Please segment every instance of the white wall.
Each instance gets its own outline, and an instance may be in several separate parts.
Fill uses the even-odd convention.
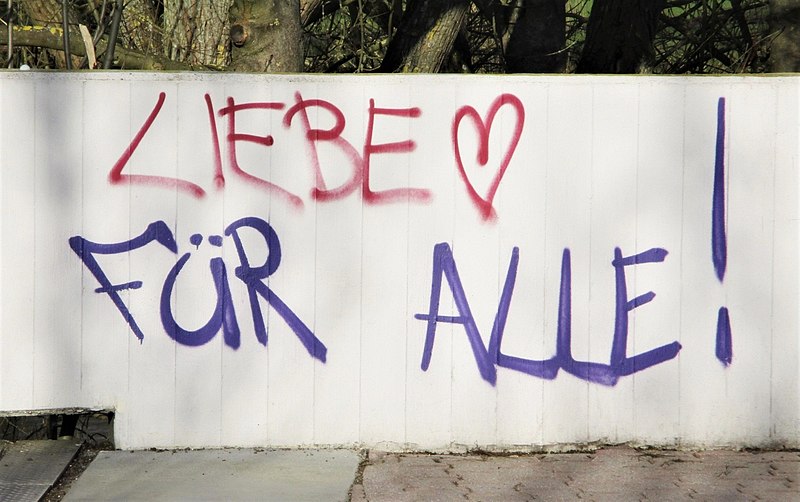
[[[93,73],[0,73],[0,261],[0,411],[77,407],[115,408],[118,447],[353,445],[399,448],[520,447],[593,441],[696,446],[800,446],[798,387],[798,78],[502,77],[410,76],[356,77]],[[270,227],[278,238],[282,257],[271,275],[262,266],[278,252],[265,241]],[[259,343],[251,302],[259,306],[268,335],[266,346]],[[432,293],[441,283],[438,322],[429,321]],[[241,245],[250,278],[236,275],[243,262],[236,245]],[[721,317],[723,306],[729,314],[729,344]],[[308,351],[302,337],[322,344]],[[107,277],[105,293],[95,273]]]

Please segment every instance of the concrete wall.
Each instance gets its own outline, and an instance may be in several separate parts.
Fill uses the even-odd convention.
[[[390,448],[530,447],[595,441],[698,446],[800,446],[798,387],[798,87],[799,78],[502,77],[410,76],[357,77],[94,73],[0,73],[1,256],[0,411],[77,407],[115,408],[118,447],[360,445]]]

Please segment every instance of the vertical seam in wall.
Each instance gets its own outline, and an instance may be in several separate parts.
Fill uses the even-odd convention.
[[[779,129],[778,118],[779,113],[774,113],[774,129],[775,133],[772,137],[774,141],[771,167],[772,179],[771,237],[772,245],[771,251],[770,286],[770,328],[769,353],[770,357],[769,372],[769,422],[768,437],[772,439],[775,435],[776,425],[774,414],[774,396],[773,391],[774,361],[773,357],[774,353],[775,309],[775,253],[776,201],[776,160],[778,156],[778,133]],[[780,93],[776,89],[774,95],[776,111],[781,109],[778,105]]]
[[[265,427],[264,431],[268,444],[273,440],[270,436],[270,423],[271,419],[270,406],[270,390],[272,383],[270,376],[272,372],[272,362],[275,352],[269,349],[269,337],[272,332],[271,327],[273,307],[268,301],[261,314],[264,318],[266,338],[267,342],[263,349],[267,351],[267,386],[264,398],[266,401],[264,423]],[[311,357],[311,436],[312,442],[316,436],[316,416],[315,412],[317,397],[317,361]],[[316,304],[317,290],[316,286],[317,282],[316,274],[317,266],[317,230],[316,205],[314,211],[314,272],[313,289],[314,307],[313,328],[317,330],[317,311]],[[267,193],[267,222],[272,228],[272,205],[274,198],[273,193],[271,189]],[[269,157],[269,172],[268,177],[272,182],[272,152],[275,151],[271,147],[267,149]],[[265,277],[268,289],[274,273]],[[272,102],[272,85],[269,85],[269,101]],[[235,148],[235,141],[227,142],[228,148]],[[272,253],[273,249],[267,249],[267,258]],[[228,130],[229,135],[235,131]],[[266,316],[262,313],[266,309]],[[227,105],[227,92],[225,97]],[[256,298],[256,302],[262,301]]]
[[[641,152],[640,147],[641,139],[640,135],[641,129],[641,88],[642,84],[640,80],[636,87],[636,113],[637,117],[636,124],[636,139],[635,143],[636,155],[634,165],[634,173],[635,181],[634,190],[635,194],[634,199],[634,253],[639,253],[639,190],[640,156]],[[636,373],[631,374],[631,406],[632,434],[629,433],[627,441],[633,440],[638,442],[637,431],[638,427],[637,420],[636,391]],[[636,335],[637,329],[636,316],[634,312],[633,332],[632,341],[632,349],[633,354],[637,354],[636,347]],[[638,292],[638,285],[637,274],[634,272],[634,289]],[[617,438],[619,441],[619,432]]]
[[[686,167],[686,135],[687,113],[687,86],[683,86],[682,112],[683,116],[682,126],[681,165],[681,217],[680,236],[679,240],[681,253],[679,259],[679,274],[680,279],[679,284],[678,334],[679,342],[683,339],[683,321],[684,283],[683,279],[684,275],[683,265],[685,252],[684,245],[685,199]],[[682,411],[682,359],[679,354],[678,359],[678,427],[677,434],[678,442],[677,446],[680,446],[683,436]]]
[[[364,298],[364,254],[365,240],[364,223],[365,195],[362,184],[362,189],[360,201],[360,210],[359,215],[360,219],[359,260],[359,300],[358,304],[359,312],[359,341],[358,345],[359,363],[358,381],[357,418],[357,437],[360,442],[361,438],[361,429],[363,389],[362,381],[363,375],[363,352],[364,330],[364,310],[363,306]],[[368,102],[366,90],[366,86],[362,86],[361,103]],[[363,148],[361,152],[362,160],[362,177],[363,175],[363,167],[366,153]],[[370,118],[369,111],[366,114],[367,125]],[[362,108],[362,125],[363,123],[364,112]]]
[[[496,238],[495,261],[496,266],[495,277],[495,293],[494,297],[499,299],[501,288],[500,284],[504,282],[502,274],[503,267],[502,244],[502,226],[499,222],[495,223],[496,233]],[[490,361],[491,365],[494,369],[496,377],[495,383],[492,387],[492,391],[494,399],[494,410],[493,414],[494,428],[494,444],[498,445],[498,414],[499,408],[498,404],[499,400],[498,383],[500,370],[495,361]],[[500,143],[503,144],[506,138],[505,123],[502,119],[499,122]],[[503,199],[502,193],[498,196],[494,195],[498,206],[502,205]],[[487,136],[487,148],[490,141]],[[498,208],[496,207],[492,209],[497,212]],[[493,330],[489,331],[490,337]]]
[[[126,405],[128,408],[125,413],[127,425],[125,431],[128,437],[124,442],[130,445],[131,415],[130,408],[131,394],[131,348],[132,340],[126,326],[125,332],[127,343],[127,378],[128,386],[126,394]],[[129,80],[128,87],[128,129],[127,138],[131,138],[131,127],[133,108],[132,94],[133,82]],[[127,200],[128,204],[127,218],[128,228],[127,236],[128,234],[130,237],[132,200],[131,195],[131,185],[127,183],[124,189],[128,194]],[[132,274],[130,254],[126,255],[127,269],[127,280],[130,281]],[[130,292],[128,291],[126,296],[130,297]]]
[[[589,263],[588,276],[588,281],[587,324],[587,360],[591,360],[592,350],[592,331],[590,327],[592,326],[592,296],[591,279],[593,274],[592,231],[592,224],[594,193],[595,147],[594,143],[595,139],[595,86],[591,86],[591,123],[589,144],[590,146],[589,163],[588,167],[589,171],[589,188],[588,221],[589,225],[588,238],[588,259]],[[591,432],[590,428],[591,420],[591,401],[592,389],[590,381],[587,379],[585,383],[586,389],[586,433],[585,442],[591,441]]]
[[[178,345],[177,341],[173,341],[172,345],[173,355],[173,387],[172,391],[173,413],[172,444],[176,444],[178,425]],[[180,199],[178,185],[174,189],[174,215],[173,219],[174,223],[176,245],[179,240],[177,231],[182,230],[179,226],[178,212]],[[177,105],[175,105],[175,123],[174,127],[176,142],[179,137],[180,125],[180,117],[177,112]],[[176,178],[179,176],[178,149],[175,147],[173,163]],[[174,287],[176,308],[179,303],[179,298],[181,295],[181,287]],[[178,85],[175,83],[175,100],[179,100],[179,95]],[[163,80],[157,79],[159,86],[165,84]],[[175,257],[179,259],[180,253]]]
[[[548,220],[549,216],[548,207],[549,196],[548,181],[550,155],[549,146],[549,134],[545,133],[544,142],[544,214],[542,246],[542,290],[541,321],[541,341],[542,349],[541,354],[546,354],[546,342],[545,329],[547,325],[546,321],[547,303],[547,252]],[[544,444],[545,432],[545,396],[546,380],[542,380],[541,386],[540,403],[540,444]],[[548,83],[545,88],[545,105],[544,122],[546,126],[545,131],[549,131],[550,111],[550,93],[552,84]]]
[[[409,368],[408,359],[410,330],[411,326],[410,319],[410,304],[409,300],[410,282],[409,264],[411,235],[411,199],[409,195],[406,201],[406,263],[405,314],[405,326],[403,364],[403,389],[404,393],[403,404],[403,448],[408,449],[408,380]],[[407,156],[407,166],[406,170],[407,178],[407,186],[411,187],[411,165],[410,156]],[[412,92],[413,86],[408,86],[408,104],[410,109],[413,105],[414,101]],[[408,120],[408,138],[412,138],[412,120]]]
[[[219,343],[219,365],[220,369],[219,406],[218,435],[220,447],[223,443],[223,437],[225,409],[224,394],[225,396],[224,361],[224,343]],[[216,144],[212,145],[212,149],[216,149],[219,154],[219,167],[224,181],[223,160],[223,156],[219,139],[219,133],[216,118],[216,112],[211,99],[211,115],[215,118],[213,122],[209,121],[209,127],[213,127],[217,140]],[[226,209],[226,199],[224,190],[220,190],[214,181],[216,196],[219,200],[218,204],[220,208],[221,216],[219,220],[221,223],[221,230],[220,234],[224,240],[225,235]],[[220,253],[224,263],[226,263],[226,249],[223,245],[220,249]],[[230,301],[235,305],[235,300],[231,291],[230,296]],[[224,97],[226,86],[222,83],[223,95]],[[267,424],[265,419],[265,428],[267,428]],[[208,91],[210,97],[212,92]]]
[[[84,182],[85,150],[83,142],[87,135],[85,134],[86,124],[85,112],[86,114],[85,98],[87,81],[85,79],[81,84],[81,167],[79,172],[80,180],[80,224],[79,224],[81,235],[86,235],[83,226],[85,211],[85,203],[83,190],[84,186]],[[80,306],[79,311],[79,332],[80,336],[79,359],[79,369],[80,373],[79,384],[79,389],[83,395],[84,367],[84,337],[85,333],[83,327],[84,309],[83,281],[85,268],[81,260],[80,265],[80,289],[81,293],[79,301]],[[100,403],[92,403],[93,405]]]
[[[449,381],[450,389],[448,431],[449,441],[449,446],[452,447],[454,440],[453,413],[455,365],[454,344],[455,337],[452,324],[449,328],[450,341],[449,339],[450,351],[450,377]],[[451,176],[452,184],[451,237],[450,238],[452,252],[454,253],[456,249],[456,244],[455,237],[456,233],[457,209],[457,188],[458,186],[456,176]],[[452,95],[453,99],[453,104],[452,108],[454,116],[458,109],[458,97],[461,90],[457,84]],[[455,312],[455,301],[453,297],[450,302],[450,312]],[[458,142],[457,131],[455,136],[452,141]],[[440,276],[437,280],[441,281],[444,277]],[[437,266],[434,263],[433,267]]]
[[[796,392],[794,397],[797,401],[794,416],[794,421],[795,427],[793,440],[795,444],[800,444],[800,400],[797,396],[800,392]],[[794,106],[795,116],[794,125],[800,133],[800,84],[796,84],[795,88],[797,91],[794,96]],[[792,166],[792,172],[794,178],[800,163],[800,141],[798,138],[799,135],[795,135],[795,145],[794,162]],[[795,381],[795,390],[800,391],[800,364],[797,365],[797,370],[794,375]],[[799,211],[797,205],[795,205],[794,215],[798,216]],[[797,184],[794,188],[794,193],[797,194]],[[795,317],[795,327],[797,327],[797,317]],[[796,354],[796,357],[800,358],[800,354]],[[800,201],[800,196],[797,200]],[[797,282],[794,286],[797,287]],[[795,362],[800,363],[800,360]]]
[[[36,321],[36,289],[36,240],[37,230],[36,226],[37,206],[38,206],[36,198],[37,190],[38,155],[37,134],[38,124],[36,119],[37,101],[37,94],[39,90],[38,79],[33,81],[33,155],[34,159],[33,166],[33,220],[32,245],[33,251],[32,255],[33,267],[32,277],[33,281],[32,294],[32,323],[33,329],[31,335],[32,352],[31,367],[31,405],[36,407],[36,360],[37,356],[36,345],[37,322]]]
[[[265,323],[266,343],[262,349],[267,351],[266,358],[266,379],[264,416],[264,438],[269,445],[271,420],[270,407],[271,374],[272,368],[271,359],[274,352],[269,350],[269,336],[271,332],[271,325],[272,307],[268,301],[265,310],[267,315],[262,314],[265,318]],[[267,199],[268,199],[267,210],[268,211],[267,218],[268,225],[272,228],[273,191],[269,189]],[[273,147],[267,148],[268,163],[268,177],[271,183],[273,177]],[[268,101],[273,103],[273,87],[271,82],[268,86],[269,97]],[[274,273],[266,277],[268,289]],[[235,149],[235,140],[228,143],[228,148]],[[312,362],[312,375],[315,375],[315,364]],[[267,249],[267,258],[269,258],[273,250]],[[231,117],[235,117],[235,112],[231,111]],[[229,129],[228,133],[233,135],[234,131]],[[260,301],[256,296],[256,303]],[[267,115],[272,118],[272,113]],[[312,414],[312,425],[313,423],[313,412]],[[226,97],[226,106],[227,104],[227,95]]]

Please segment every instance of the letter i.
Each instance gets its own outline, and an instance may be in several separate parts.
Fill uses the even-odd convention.
[[[725,178],[725,97],[720,97],[718,102],[714,178],[712,208],[712,261],[719,281],[723,284],[726,268],[727,258]],[[728,309],[724,306],[719,308],[717,322],[715,354],[718,360],[727,366],[732,362],[732,339]]]

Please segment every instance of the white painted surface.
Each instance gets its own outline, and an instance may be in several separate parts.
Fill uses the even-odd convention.
[[[431,449],[524,447],[593,441],[702,446],[800,446],[800,403],[798,399],[798,178],[799,78],[451,77],[412,76],[352,77],[179,74],[24,74],[0,73],[0,302],[0,412],[80,406],[117,409],[116,442],[120,448],[167,447],[353,445]],[[561,368],[553,379],[508,369],[505,356],[544,361],[557,355],[557,332],[570,320],[572,358],[609,366],[615,330],[626,313],[618,307],[614,247],[627,257],[658,247],[669,252],[662,261],[623,266],[628,301],[652,290],[657,296],[628,313],[627,358],[679,341],[678,356],[624,376],[618,364],[609,385],[581,379]],[[311,356],[273,303],[255,294],[269,335],[266,347],[257,340],[248,288],[235,274],[241,258],[226,227],[246,216],[264,220],[277,233],[282,254],[278,268],[262,283],[327,347],[325,361]],[[93,255],[113,286],[141,280],[141,288],[120,290],[118,295],[145,336],[141,342],[91,271],[67,243],[75,235],[98,244],[124,243],[156,221],[169,230],[177,245],[176,253],[155,241],[129,252]],[[201,345],[178,343],[167,334],[162,314],[169,312],[190,332],[206,325],[218,302],[210,264],[223,262],[241,342],[235,350],[215,325]],[[727,269],[719,281],[712,260],[712,215],[718,99],[725,97],[725,189]],[[429,323],[414,316],[430,312],[435,246],[448,245],[465,295],[457,302],[445,273],[429,369],[421,369]],[[515,246],[520,256],[498,359],[488,349]],[[165,178],[112,184],[110,173],[164,92],[164,103],[120,174]],[[345,121],[339,139],[308,142],[302,110],[285,121],[297,98],[330,102],[305,108],[310,128],[332,130],[337,108]],[[274,103],[235,111],[236,133],[274,137],[272,146],[233,140],[241,173],[232,166],[228,97],[237,104]],[[715,357],[718,309],[729,308],[733,360],[727,367]],[[269,253],[264,237],[245,227],[239,233],[251,267],[263,265]],[[358,178],[372,121],[372,145],[399,143],[394,152],[372,147],[369,186],[380,202],[365,194]],[[489,207],[469,195],[469,187],[486,200],[520,122],[519,140]],[[191,253],[166,304],[161,299],[166,277],[186,253]],[[569,248],[571,316],[558,314],[566,295],[562,259]],[[457,303],[467,304],[481,340],[468,338]],[[488,163],[482,168],[476,159],[481,128],[486,128]],[[333,201],[312,196],[313,188],[334,190],[353,186]],[[214,130],[217,134],[224,186],[216,185]],[[514,97],[521,103],[525,121],[514,113]],[[204,237],[198,247],[189,242],[193,233]],[[460,174],[455,153],[460,152],[465,175]],[[198,198],[186,183],[204,191]]]

